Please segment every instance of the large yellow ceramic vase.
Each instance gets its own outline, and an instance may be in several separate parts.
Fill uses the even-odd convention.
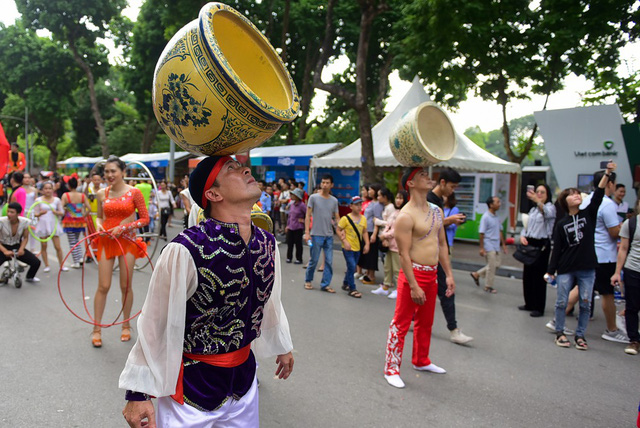
[[[392,152],[397,161],[405,166],[419,167],[433,165],[451,159],[457,150],[457,144],[456,135],[452,124],[446,113],[434,103],[426,102],[412,109],[404,115],[398,122],[390,135],[389,141]]]
[[[220,3],[208,3],[200,11],[199,18],[186,25],[167,44],[156,66],[153,89],[153,105],[155,114],[163,130],[182,148],[195,154],[210,155],[232,154],[256,147],[272,136],[282,125],[295,119],[299,109],[299,99],[294,83],[277,53],[267,40],[251,22],[233,8]]]

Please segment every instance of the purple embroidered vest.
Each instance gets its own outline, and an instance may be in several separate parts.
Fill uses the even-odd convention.
[[[275,252],[275,237],[254,225],[250,243],[245,243],[239,233],[238,225],[220,222],[214,219],[208,219],[198,225],[185,230],[172,241],[188,249],[195,263],[198,273],[198,286],[192,297],[187,300],[183,352],[190,354],[221,354],[235,351],[249,344],[259,336],[264,306],[270,296],[274,282]],[[235,368],[221,368],[184,358],[184,379],[183,383],[185,403],[204,411],[210,411],[218,408],[231,397],[238,399],[248,391],[253,381],[256,367],[255,358],[252,353],[246,362]]]

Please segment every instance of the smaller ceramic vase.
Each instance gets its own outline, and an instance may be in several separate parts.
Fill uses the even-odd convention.
[[[415,167],[428,166],[451,159],[457,150],[457,141],[453,126],[446,112],[432,102],[426,102],[410,110],[397,123],[390,135],[389,140],[392,153],[398,162],[405,166]]]

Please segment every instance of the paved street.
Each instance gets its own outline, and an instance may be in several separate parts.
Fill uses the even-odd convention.
[[[497,295],[490,295],[475,286],[466,271],[456,270],[458,321],[464,332],[476,338],[470,347],[451,344],[439,305],[437,306],[431,352],[432,361],[448,370],[446,375],[419,374],[410,367],[411,332],[407,338],[402,376],[408,386],[403,391],[388,386],[382,376],[386,336],[395,301],[371,294],[372,286],[358,285],[364,296],[356,300],[339,291],[336,295],[303,289],[303,269],[298,265],[283,263],[283,297],[294,341],[295,370],[288,381],[274,380],[275,361],[261,361],[259,371],[262,427],[398,427],[421,426],[450,427],[627,427],[635,425],[640,394],[640,358],[623,354],[624,346],[599,339],[605,325],[599,305],[587,332],[590,350],[562,349],[553,345],[553,335],[543,327],[551,315],[555,291],[549,290],[546,317],[534,319],[516,309],[521,302],[521,281],[504,277],[496,278]],[[38,274],[43,282],[16,289],[11,285],[0,287],[0,427],[122,427],[123,392],[117,389],[117,380],[132,343],[119,343],[119,327],[103,330],[103,348],[95,349],[90,346],[90,326],[76,319],[64,307],[57,293],[56,273]],[[73,270],[63,274],[63,293],[77,312],[82,314],[81,271]],[[149,268],[134,275],[135,309],[141,306],[150,275]],[[119,310],[120,295],[115,276],[104,319],[114,318]],[[86,266],[87,303],[91,311],[97,279],[97,266]],[[334,288],[339,290],[345,266],[341,252],[334,252]],[[575,328],[576,319],[570,318],[568,327]]]

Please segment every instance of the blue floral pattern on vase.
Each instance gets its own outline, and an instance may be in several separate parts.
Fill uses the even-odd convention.
[[[168,77],[168,82],[162,90],[162,102],[159,108],[159,112],[162,122],[169,130],[173,136],[182,143],[186,143],[185,139],[182,132],[182,127],[191,126],[196,129],[209,124],[209,118],[212,114],[211,110],[204,105],[206,100],[201,103],[192,96],[189,91],[192,90],[199,91],[196,85],[190,82],[189,75],[171,73]]]

